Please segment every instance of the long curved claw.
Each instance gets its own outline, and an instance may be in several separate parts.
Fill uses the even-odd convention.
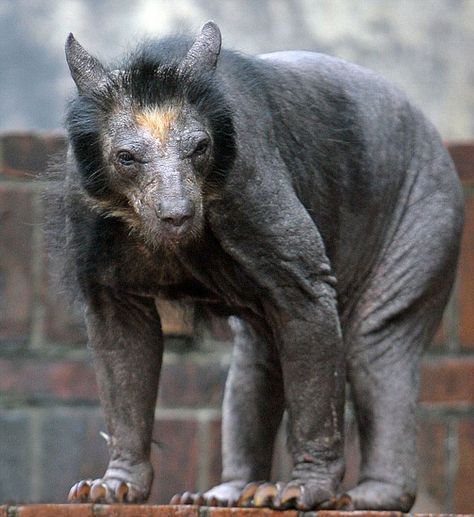
[[[302,488],[298,485],[294,485],[288,484],[283,490],[280,495],[276,498],[275,502],[275,506],[281,509],[291,508],[293,507],[297,508],[303,494]]]
[[[77,497],[82,500],[83,499],[87,499],[88,496],[90,492],[90,484],[88,481],[82,480],[84,481],[80,481],[77,485]]]
[[[188,491],[187,491],[183,493],[181,497],[181,503],[179,504],[186,505],[192,505],[194,502],[194,498],[192,493]]]
[[[202,493],[198,492],[199,493],[192,494],[192,500],[193,500],[192,504],[199,506],[203,506],[205,502],[205,499]]]
[[[77,494],[77,484],[74,484],[71,488],[70,490],[67,498],[68,502],[73,502],[76,500]]]
[[[213,507],[217,507],[219,506],[219,502],[216,496],[211,496],[207,498],[205,502],[207,506]]]
[[[318,508],[320,510],[336,510],[336,506],[339,499],[335,496],[321,503]]]
[[[242,507],[249,506],[254,496],[254,495],[260,484],[256,482],[251,482],[246,485],[243,489],[237,502],[237,506]]]
[[[182,494],[175,494],[170,501],[169,505],[193,505],[202,506],[206,502],[204,497],[202,493],[192,493],[187,491]]]
[[[265,483],[260,485],[256,491],[253,497],[253,506],[258,507],[271,506],[275,497],[277,496],[278,490],[276,485],[272,483]]]
[[[78,498],[77,491],[79,483],[75,483],[71,488],[68,495],[68,501],[71,502],[77,502]]]
[[[107,486],[99,481],[97,481],[92,484],[90,491],[90,500],[95,503],[103,501],[106,498],[107,494]]]
[[[90,491],[90,481],[82,480],[74,485],[70,490],[68,497],[68,502],[81,502],[86,501],[89,495]]]
[[[180,504],[181,498],[180,494],[175,494],[171,499],[169,503],[171,505],[178,505]]]
[[[82,480],[77,483],[69,490],[68,501],[72,503],[109,503],[140,502],[144,500],[146,494],[140,491],[139,487],[133,483],[122,481],[118,479],[109,479],[99,478],[94,480],[90,479]]]
[[[353,511],[354,509],[354,505],[352,499],[349,494],[345,493],[341,495],[336,499],[335,508],[336,510],[343,511]]]
[[[124,482],[120,482],[120,484],[116,487],[115,492],[115,497],[117,501],[117,502],[121,503],[125,501],[130,489],[128,484]]]

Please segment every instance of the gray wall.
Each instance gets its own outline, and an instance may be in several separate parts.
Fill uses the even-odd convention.
[[[406,90],[411,98],[427,113],[446,139],[461,139],[474,137],[474,0],[96,0],[0,0],[0,130],[53,129],[61,128],[63,105],[73,89],[63,57],[63,45],[67,33],[72,31],[88,50],[104,58],[111,58],[122,52],[144,35],[160,35],[175,31],[197,31],[203,22],[213,18],[221,27],[225,45],[251,53],[288,48],[310,49],[329,53],[374,69]]]

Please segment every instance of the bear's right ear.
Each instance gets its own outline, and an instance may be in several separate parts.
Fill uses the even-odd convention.
[[[66,59],[73,79],[81,95],[100,88],[107,81],[108,75],[101,63],[94,57],[87,53],[83,47],[77,42],[72,33],[70,33],[66,41],[65,48]]]

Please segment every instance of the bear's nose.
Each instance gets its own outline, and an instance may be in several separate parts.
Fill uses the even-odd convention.
[[[184,223],[192,218],[195,210],[192,202],[188,200],[184,200],[179,202],[173,201],[165,201],[161,203],[158,211],[160,219],[165,223],[177,227],[182,226]]]

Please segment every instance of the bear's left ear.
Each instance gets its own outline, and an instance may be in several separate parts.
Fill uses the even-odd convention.
[[[107,81],[108,75],[101,63],[94,57],[89,54],[77,41],[71,32],[66,40],[65,49],[66,58],[71,74],[80,94],[83,94],[100,88]]]
[[[180,70],[193,73],[202,73],[212,71],[216,66],[221,47],[221,33],[219,28],[213,21],[208,21],[202,28],[200,33],[194,42],[180,66]]]

